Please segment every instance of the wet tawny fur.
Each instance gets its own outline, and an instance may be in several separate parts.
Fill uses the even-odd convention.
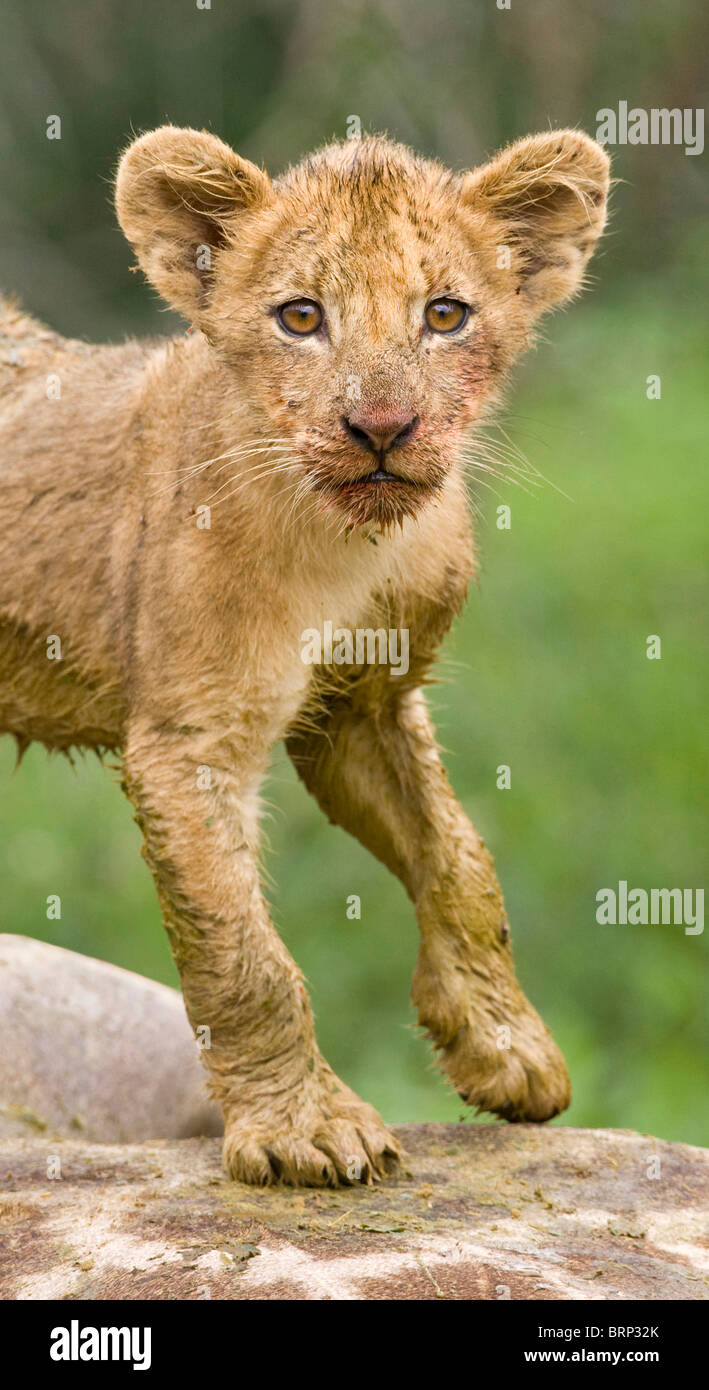
[[[462,460],[463,444],[544,312],[574,294],[605,220],[607,157],[591,139],[571,130],[521,140],[478,171],[457,176],[380,137],[328,147],[274,182],[210,134],[165,127],[134,141],[120,161],[115,192],[119,220],[147,277],[193,326],[183,338],[100,348],[63,340],[6,305],[1,322],[0,730],[56,748],[121,749],[124,785],[142,830],[192,1025],[210,1031],[204,1058],[224,1112],[226,1169],[238,1179],[311,1183],[366,1180],[395,1167],[399,1148],[375,1112],[336,1078],[318,1051],[303,979],[271,924],[259,881],[259,789],[273,745],[284,738],[298,772],[331,820],[354,834],[401,879],[416,908],[422,937],[412,996],[448,1076],[468,1103],[513,1119],[545,1120],[568,1105],[569,1087],[563,1059],[516,982],[502,897],[489,855],[452,793],[439,757],[422,690],[444,634],[463,603],[474,563]],[[408,673],[394,675],[387,665],[313,667],[302,661],[302,634],[327,622],[338,628],[408,628],[411,654]],[[278,320],[278,306],[307,296],[322,307],[323,325],[307,338],[289,335]],[[424,313],[442,295],[470,306],[468,319],[454,335],[431,332]],[[392,421],[409,429],[377,462],[366,435],[389,434]]]

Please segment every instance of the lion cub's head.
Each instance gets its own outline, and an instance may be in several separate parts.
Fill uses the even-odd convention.
[[[521,139],[478,170],[458,175],[381,137],[329,146],[273,181],[211,134],[165,126],[134,141],[120,161],[116,193],[119,220],[147,276],[164,298],[201,329],[248,401],[252,433],[287,444],[310,488],[352,523],[377,521],[386,525],[416,512],[441,487],[455,462],[463,434],[498,388],[505,370],[529,341],[533,323],[542,313],[574,295],[605,221],[608,157],[594,141],[573,129]]]

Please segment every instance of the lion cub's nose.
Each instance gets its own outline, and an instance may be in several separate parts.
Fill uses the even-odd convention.
[[[360,416],[343,417],[342,422],[343,427],[350,438],[373,454],[381,457],[390,450],[404,444],[411,438],[419,422],[418,415],[410,416],[407,412],[403,414],[391,415],[384,418],[370,419]]]

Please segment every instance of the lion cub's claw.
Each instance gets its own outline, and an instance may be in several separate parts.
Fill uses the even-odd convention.
[[[236,1120],[226,1127],[223,1150],[223,1166],[231,1178],[245,1183],[268,1185],[279,1182],[297,1186],[318,1187],[336,1187],[342,1185],[368,1184],[394,1174],[402,1157],[401,1147],[374,1110],[363,1102],[348,1100],[352,1094],[344,1089],[343,1114],[314,1114],[296,1124],[276,1120],[272,1128],[264,1124],[261,1116],[253,1128],[245,1121]]]

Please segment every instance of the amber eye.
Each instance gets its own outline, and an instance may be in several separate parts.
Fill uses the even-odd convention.
[[[433,331],[439,333],[452,333],[461,328],[467,320],[469,311],[468,306],[458,300],[447,298],[439,298],[430,302],[425,311],[425,318],[427,326]]]
[[[306,299],[292,301],[280,307],[277,311],[277,318],[282,328],[291,335],[305,336],[313,333],[321,326],[323,319],[323,314],[319,305],[314,301]]]

